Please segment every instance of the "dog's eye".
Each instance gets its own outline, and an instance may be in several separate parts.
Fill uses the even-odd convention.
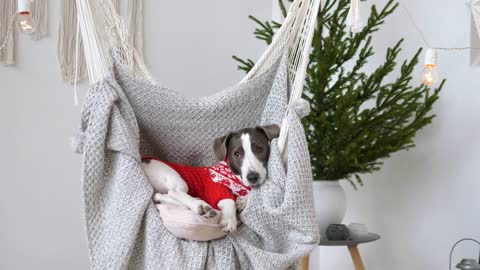
[[[262,152],[264,150],[263,147],[257,147],[256,150],[258,153]]]
[[[237,152],[234,152],[235,157],[240,157],[241,153],[240,155],[240,152],[236,151]]]

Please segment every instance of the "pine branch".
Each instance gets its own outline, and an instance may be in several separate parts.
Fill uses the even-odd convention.
[[[397,73],[396,69],[403,38],[386,50],[384,63],[367,73],[364,68],[375,52],[372,46],[373,34],[380,30],[385,21],[398,7],[398,3],[393,0],[389,0],[380,10],[375,5],[371,7],[370,15],[363,30],[354,34],[347,32],[345,22],[351,0],[324,0],[321,5],[317,18],[317,26],[313,38],[303,97],[310,102],[312,112],[303,120],[306,136],[308,141],[314,178],[320,180],[329,180],[346,179],[354,186],[363,184],[361,174],[374,172],[380,169],[385,159],[395,152],[415,147],[414,138],[418,131],[433,121],[432,109],[444,85],[445,80],[435,89],[430,89],[424,85],[412,86],[414,69],[418,64],[421,48],[409,59],[402,62]],[[274,34],[281,24],[271,21],[263,22],[254,17],[249,17],[258,25],[254,33],[257,38],[270,44]],[[251,59],[243,60],[235,56],[235,60],[240,63],[239,69],[247,72],[255,65]],[[278,0],[283,16],[286,16],[286,8],[283,1]],[[388,80],[395,73],[397,78]]]
[[[252,69],[255,63],[254,64],[253,60],[249,59],[244,60],[236,56],[232,56],[232,58],[236,61],[240,63],[237,67],[237,69],[245,71],[247,73]]]
[[[281,27],[281,23],[272,20],[263,22],[251,15],[247,17],[254,21],[256,25],[256,30],[255,28],[254,34],[257,39],[262,40],[269,46],[272,42],[275,31]],[[254,62],[250,59],[244,60],[236,56],[231,56],[234,60],[240,63],[237,67],[237,69],[242,70],[248,73],[253,66],[254,66]],[[278,0],[281,12],[284,18],[287,16],[287,9],[284,0]],[[293,2],[293,0],[287,0],[289,3]]]

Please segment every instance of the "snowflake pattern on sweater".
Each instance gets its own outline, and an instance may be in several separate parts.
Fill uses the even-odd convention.
[[[243,184],[241,179],[233,173],[226,161],[222,161],[209,168],[210,173],[211,177],[214,182],[220,183],[228,187],[232,192],[234,194],[238,196],[246,196],[251,189]]]
[[[178,173],[183,180],[188,184],[188,194],[193,197],[197,197],[205,201],[218,211],[219,209],[217,205],[220,200],[227,199],[236,200],[237,196],[246,196],[251,189],[250,187],[244,185],[241,179],[233,173],[227,163],[228,162],[223,161],[209,167],[195,167],[167,162],[153,157],[143,157],[142,160],[156,160],[166,164]]]

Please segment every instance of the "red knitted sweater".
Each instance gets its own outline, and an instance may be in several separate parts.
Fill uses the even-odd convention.
[[[247,195],[251,188],[243,184],[241,179],[236,176],[225,161],[220,162],[210,167],[194,167],[166,162],[153,157],[143,157],[142,160],[151,159],[163,162],[176,171],[183,179],[187,184],[189,189],[188,194],[193,197],[197,197],[205,201],[219,211],[217,204],[221,199],[231,199],[236,200],[237,196],[243,196]]]

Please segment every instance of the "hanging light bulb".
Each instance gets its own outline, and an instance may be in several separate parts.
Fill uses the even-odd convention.
[[[425,57],[424,68],[421,73],[421,82],[425,85],[430,87],[434,85],[438,80],[438,76],[436,68],[437,57],[437,53],[435,49],[429,48],[426,52]]]
[[[17,4],[18,24],[17,24],[19,29],[22,33],[29,34],[33,33],[33,32],[35,28],[34,22],[31,15],[31,6],[32,0],[18,0]]]

